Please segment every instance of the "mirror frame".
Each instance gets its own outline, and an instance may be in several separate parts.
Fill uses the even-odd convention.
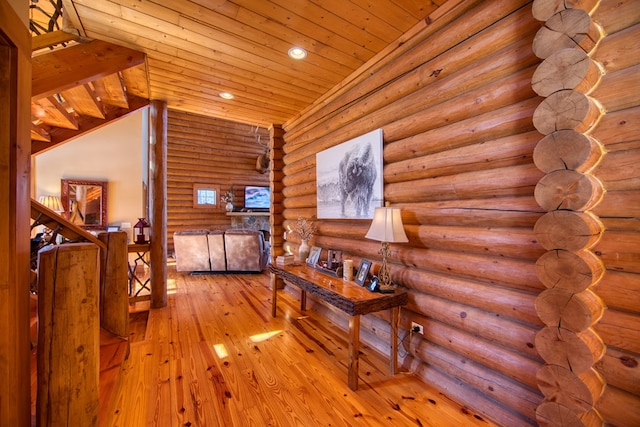
[[[87,230],[102,230],[106,229],[107,223],[107,195],[108,183],[107,181],[87,180],[65,179],[61,179],[61,199],[64,211],[65,219],[69,220],[71,215],[70,208],[70,186],[75,185],[87,185],[101,187],[101,209],[100,213],[101,217],[98,224],[90,224],[86,225],[76,224],[80,227]]]

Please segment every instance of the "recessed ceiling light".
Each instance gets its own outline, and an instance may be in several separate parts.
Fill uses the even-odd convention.
[[[221,97],[225,99],[229,100],[234,98],[234,95],[228,92],[222,92],[218,95]]]
[[[288,54],[291,58],[296,59],[304,59],[307,55],[307,54],[306,50],[300,47],[291,47],[293,48],[289,49]]]

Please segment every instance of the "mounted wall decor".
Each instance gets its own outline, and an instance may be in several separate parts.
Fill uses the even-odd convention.
[[[372,219],[374,208],[382,205],[383,193],[382,151],[383,139],[382,128],[370,132],[320,152],[316,154],[317,210],[317,218],[345,218]]]
[[[264,174],[269,171],[270,161],[269,150],[269,146],[270,145],[266,144],[264,153],[259,155],[256,160],[256,169],[260,174]],[[256,127],[256,143],[261,146],[261,138],[258,132],[258,127]]]
[[[73,223],[85,229],[92,230],[102,230],[106,229],[107,223],[107,197],[108,181],[102,181],[61,179],[61,193],[62,203],[64,210],[64,216]]]
[[[264,153],[259,155],[256,160],[256,169],[259,173],[264,174],[269,171],[270,160],[269,159],[269,152],[267,148]]]

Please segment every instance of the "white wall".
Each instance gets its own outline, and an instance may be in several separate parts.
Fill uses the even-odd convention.
[[[45,195],[61,196],[61,179],[108,180],[107,219],[109,225],[120,225],[127,222],[133,226],[139,217],[144,216],[143,183],[146,179],[148,113],[145,109],[36,156],[34,162],[35,198]]]
[[[8,3],[14,10],[24,24],[27,29],[29,28],[29,2],[26,0],[8,0]]]

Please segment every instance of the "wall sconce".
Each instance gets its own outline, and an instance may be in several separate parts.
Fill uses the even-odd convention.
[[[381,289],[388,289],[392,287],[387,262],[389,255],[389,243],[400,243],[409,242],[405,233],[402,221],[400,208],[392,208],[387,205],[384,207],[379,207],[375,209],[372,223],[365,237],[369,239],[376,240],[382,242],[382,249],[378,252],[382,254],[382,264],[378,274]]]

